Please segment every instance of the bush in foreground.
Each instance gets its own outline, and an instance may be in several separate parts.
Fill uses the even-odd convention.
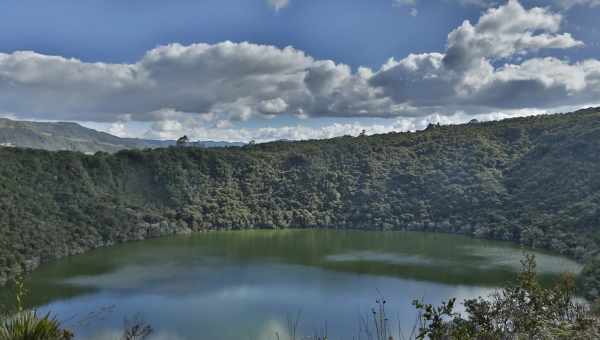
[[[26,293],[22,278],[15,279],[16,293],[16,311],[4,315],[0,315],[0,340],[70,340],[74,338],[74,334],[68,330],[61,327],[61,323],[49,313],[43,316],[38,315],[37,311],[33,310],[24,310],[23,305],[23,300]]]
[[[0,327],[0,340],[69,340],[73,339],[73,334],[69,331],[61,328],[60,322],[48,314],[42,317],[38,315],[35,311],[22,311],[4,321]]]
[[[522,262],[523,268],[515,283],[485,298],[472,299],[464,301],[466,311],[465,316],[455,312],[455,300],[451,300],[438,307],[415,302],[416,307],[420,310],[419,327],[420,332],[416,339],[480,339],[484,340],[511,339],[600,339],[600,318],[592,312],[589,306],[577,302],[574,295],[575,286],[573,276],[566,274],[554,288],[543,288],[536,277],[536,264],[534,256],[528,255]]]

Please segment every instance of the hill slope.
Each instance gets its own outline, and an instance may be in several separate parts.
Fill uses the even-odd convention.
[[[0,118],[0,145],[49,150],[54,151],[60,150],[77,151],[88,153],[94,153],[100,151],[112,153],[125,149],[137,149],[167,147],[175,144],[175,141],[166,141],[126,138],[122,138],[106,133],[87,128],[75,123],[68,123],[62,122],[56,123],[21,121]],[[240,146],[244,143],[234,143],[206,141],[208,142],[195,142],[192,146],[209,147]]]
[[[0,148],[0,236],[0,278],[4,280],[23,270],[30,270],[41,262],[120,242],[209,229],[315,227],[441,231],[510,241],[553,250],[587,263],[582,282],[588,296],[597,296],[600,288],[600,175],[600,109],[588,109],[569,114],[520,118],[497,122],[435,127],[416,133],[393,133],[368,137],[345,137],[319,141],[269,143],[230,149],[175,148],[151,150],[131,150],[91,156],[69,152],[52,152],[11,148]]]

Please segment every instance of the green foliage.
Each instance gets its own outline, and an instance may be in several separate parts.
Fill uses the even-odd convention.
[[[596,339],[600,337],[600,319],[585,305],[576,303],[573,295],[574,283],[573,278],[567,275],[554,288],[543,288],[537,280],[534,257],[530,255],[522,261],[523,269],[516,283],[488,297],[469,300],[465,300],[466,316],[454,312],[454,299],[437,307],[416,302],[416,306],[421,312],[421,324],[418,339],[484,339]]]
[[[49,314],[42,317],[38,316],[35,311],[22,311],[4,321],[0,326],[0,340],[69,340],[73,338],[73,334],[66,330],[62,329],[59,322],[55,319],[51,318]]]
[[[435,307],[430,304],[425,304],[418,300],[413,301],[413,305],[420,312],[418,320],[419,326],[419,332],[416,338],[417,340],[434,339],[442,339],[446,337],[450,334],[454,337],[459,338],[470,335],[468,334],[470,333],[464,334],[463,327],[458,327],[458,329],[453,329],[447,322],[448,319],[453,319],[457,324],[460,319],[460,315],[454,312],[454,308],[456,299],[452,298],[447,302],[442,302],[441,306]]]
[[[22,278],[18,277],[15,281],[16,293],[16,304],[14,313],[9,311],[4,315],[0,315],[0,340],[69,340],[73,339],[73,334],[69,331],[62,328],[60,322],[54,318],[49,313],[42,317],[39,316],[35,310],[24,310],[24,299],[27,293]]]
[[[117,243],[174,234],[220,229],[285,228],[342,228],[384,230],[412,230],[454,233],[516,242],[528,246],[549,249],[587,263],[580,284],[590,299],[600,294],[600,234],[600,110],[590,109],[574,113],[511,119],[498,122],[433,127],[416,133],[394,133],[357,138],[343,137],[320,141],[278,142],[225,149],[176,148],[123,151],[115,154],[99,153],[92,155],[13,148],[0,148],[0,283],[29,270],[46,261]]]
[[[22,277],[18,276],[14,281],[15,281],[16,294],[16,312],[21,314],[24,310],[24,299],[27,293],[27,291],[24,285],[24,281]]]

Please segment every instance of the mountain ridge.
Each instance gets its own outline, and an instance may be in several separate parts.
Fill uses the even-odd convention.
[[[7,146],[40,149],[52,151],[77,151],[85,153],[105,152],[114,153],[121,150],[128,149],[161,148],[175,145],[175,140],[155,140],[119,137],[103,132],[88,128],[72,122],[40,122],[13,120],[6,118],[0,118],[0,146]],[[216,147],[241,146],[245,143],[239,143],[215,141],[200,141],[190,143],[190,146],[203,147]]]

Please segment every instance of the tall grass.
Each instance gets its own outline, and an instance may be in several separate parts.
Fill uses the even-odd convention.
[[[62,329],[59,321],[47,314],[43,316],[39,316],[35,311],[21,311],[3,321],[0,327],[0,340],[69,340],[74,338],[73,333],[65,329]]]

